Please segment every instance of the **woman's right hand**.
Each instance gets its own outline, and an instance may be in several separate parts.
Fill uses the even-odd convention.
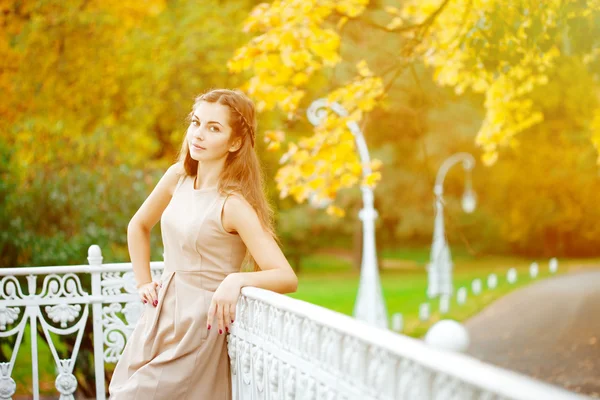
[[[157,282],[154,281],[143,284],[138,285],[138,293],[141,299],[145,304],[149,303],[156,307],[158,303],[158,290],[157,288],[161,285]]]

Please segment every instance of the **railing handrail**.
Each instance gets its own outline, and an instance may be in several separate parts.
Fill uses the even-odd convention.
[[[132,262],[125,262],[123,263],[109,263],[98,265],[77,265],[55,266],[22,267],[0,268],[0,276],[6,276],[11,275],[15,276],[36,275],[61,274],[64,273],[83,273],[106,272],[121,272],[126,271],[132,268]],[[159,268],[164,265],[164,261],[153,261],[149,263],[151,268]]]
[[[551,398],[557,400],[568,400],[583,399],[584,397],[555,386],[480,361],[462,354],[453,353],[429,347],[423,341],[369,325],[347,316],[319,306],[273,292],[253,287],[244,287],[242,291],[243,301],[252,300],[291,314],[332,331],[336,331],[339,337],[351,337],[367,347],[378,349],[396,358],[408,360],[436,374],[445,375],[468,386],[508,399],[529,400]],[[104,376],[103,309],[105,303],[133,302],[138,300],[136,295],[131,293],[103,294],[101,274],[109,272],[131,272],[132,263],[116,263],[102,264],[102,258],[94,255],[90,259],[90,265],[6,268],[0,270],[0,279],[9,276],[16,276],[64,274],[92,274],[92,289],[90,294],[75,295],[68,298],[29,296],[14,300],[8,299],[0,300],[1,306],[34,306],[77,303],[82,304],[89,304],[93,306],[94,351],[98,395],[100,400],[104,395]],[[155,261],[150,264],[153,270],[164,267],[164,261]],[[27,311],[27,316],[34,324],[35,316]],[[234,324],[231,334],[235,337],[237,329]],[[35,283],[35,278],[28,278],[29,283]],[[34,381],[34,393],[37,388],[37,381]],[[32,351],[37,352],[37,348],[33,346]],[[33,329],[30,335],[36,335]],[[249,338],[253,336],[242,335]]]
[[[475,386],[512,399],[528,399],[537,400],[541,399],[566,400],[583,399],[584,397],[556,386],[551,385],[505,369],[488,364],[466,355],[437,349],[430,347],[420,340],[369,325],[345,315],[336,312],[310,303],[258,288],[252,287],[246,287],[241,290],[243,295],[249,298],[257,300],[303,317],[309,318],[318,324],[325,325],[342,333],[356,337],[368,345],[379,347],[391,353],[414,361],[429,369],[452,376]]]

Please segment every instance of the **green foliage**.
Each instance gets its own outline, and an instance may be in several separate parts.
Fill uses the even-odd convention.
[[[51,265],[85,264],[89,245],[98,244],[103,251],[104,259],[113,262],[129,262],[127,248],[127,225],[134,213],[145,199],[164,171],[160,170],[149,171],[135,170],[123,166],[110,171],[75,169],[61,180],[53,179],[52,175],[43,170],[25,187],[18,187],[11,180],[3,181],[3,185],[12,184],[12,188],[4,193],[1,225],[11,227],[1,235],[0,247],[2,251],[1,266],[30,265],[34,266]],[[152,259],[162,259],[160,231],[154,230],[151,238]]]

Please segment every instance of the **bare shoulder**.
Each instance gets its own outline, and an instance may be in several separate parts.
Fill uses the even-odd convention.
[[[251,223],[255,220],[259,220],[255,210],[242,194],[238,192],[234,192],[229,194],[227,199],[223,208],[223,217],[222,215],[223,227],[228,231],[239,231],[245,223]]]
[[[178,175],[184,174],[185,172],[182,162],[176,162],[169,167],[167,171],[168,172],[174,173]]]
[[[177,184],[177,183],[182,175],[185,175],[185,171],[182,164],[179,162],[171,165],[167,170],[161,180],[164,180],[164,187],[166,188],[170,195],[172,195]]]
[[[163,212],[169,203],[171,199],[178,181],[181,176],[185,172],[180,164],[176,163],[169,167],[158,182],[153,190],[133,217],[131,222],[136,223],[143,227],[149,231],[159,220]]]

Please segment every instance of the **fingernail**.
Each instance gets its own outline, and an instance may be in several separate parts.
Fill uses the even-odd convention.
[[[153,305],[156,306],[157,306],[158,302],[157,300],[154,300]]]
[[[146,304],[148,302],[145,300],[143,300],[143,303]]]
[[[220,328],[219,330],[219,334],[222,334],[222,330]]]
[[[233,321],[235,320],[231,320],[231,323],[235,322]]]
[[[224,328],[226,329],[226,332],[230,332],[229,331],[228,327]]]
[[[208,329],[210,330],[211,329],[211,325],[208,325]]]

